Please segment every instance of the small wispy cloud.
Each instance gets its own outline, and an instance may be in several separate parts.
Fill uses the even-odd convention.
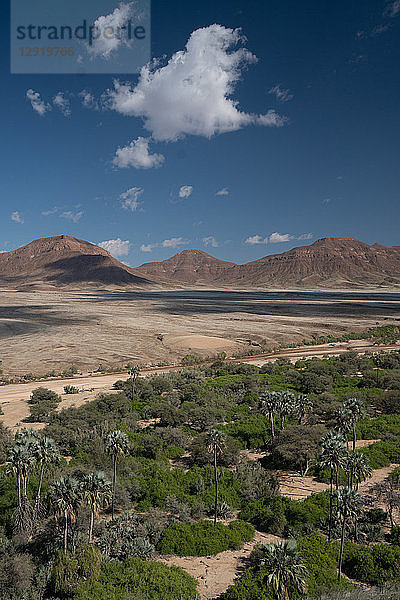
[[[219,243],[214,236],[207,236],[202,239],[203,243],[205,247],[212,247],[214,248],[219,247]]]
[[[260,235],[255,235],[248,237],[245,241],[246,244],[251,245],[283,243],[295,240],[303,241],[313,239],[313,233],[305,233],[297,235],[292,235],[287,233],[283,234],[278,232],[274,232],[268,236],[264,237]]]
[[[159,245],[157,244],[142,244],[140,247],[140,251],[143,252],[150,252]]]
[[[31,105],[34,111],[41,116],[43,116],[52,109],[51,105],[45,102],[41,97],[40,93],[29,88],[26,92],[26,97],[31,103]]]
[[[71,110],[70,101],[65,97],[64,93],[60,91],[55,95],[53,99],[53,103],[61,112],[65,117],[70,117],[71,115]]]
[[[59,210],[59,208],[58,207],[54,207],[51,209],[49,209],[41,212],[42,215],[44,216],[48,216],[56,214]]]
[[[133,167],[139,169],[147,169],[160,167],[166,158],[161,154],[150,154],[149,148],[150,138],[139,137],[127,146],[118,148],[115,156],[113,160],[113,165],[118,168],[124,168]]]
[[[76,223],[80,220],[84,213],[84,211],[75,212],[71,211],[66,211],[62,213],[61,212],[60,217],[65,219],[70,220],[75,223]]]
[[[193,191],[193,186],[189,185],[182,185],[180,188],[178,193],[179,197],[179,198],[184,199],[188,198],[192,193]]]
[[[15,211],[11,213],[10,217],[12,221],[16,223],[22,224],[24,223],[24,219],[22,215],[18,212],[20,211]]]
[[[142,203],[138,200],[142,195],[144,191],[142,187],[133,187],[122,193],[121,192],[120,196],[122,208],[133,211],[137,210]]]
[[[181,237],[172,237],[174,238],[166,239],[162,242],[161,241],[161,246],[165,248],[176,248],[183,245],[187,245],[190,241],[186,239]]]
[[[268,94],[274,95],[278,101],[283,102],[287,102],[293,99],[293,94],[289,91],[291,90],[282,88],[280,84],[278,84],[274,86],[268,91]]]
[[[225,187],[216,192],[216,195],[219,196],[225,196],[229,195],[229,190]]]
[[[175,249],[181,246],[189,244],[191,241],[182,237],[171,237],[173,238],[162,240],[164,241],[156,243],[142,244],[140,247],[140,251],[146,253],[150,252],[154,249],[159,247],[164,248],[171,248]]]
[[[99,104],[98,102],[92,93],[86,90],[82,90],[79,94],[79,96],[82,100],[82,105],[86,108],[95,110],[99,110]]]
[[[117,258],[128,255],[130,251],[130,243],[128,239],[124,241],[119,238],[109,240],[98,243],[98,245],[109,252],[113,257]]]

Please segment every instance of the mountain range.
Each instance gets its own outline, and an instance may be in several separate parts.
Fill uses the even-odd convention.
[[[322,238],[310,245],[297,247],[283,253],[267,256],[242,265],[220,260],[200,250],[184,250],[162,262],[150,262],[134,268],[124,265],[99,246],[67,235],[63,235],[36,240],[16,250],[0,253],[0,287],[42,289],[62,286],[79,287],[129,287],[138,288],[159,286],[164,287],[200,287],[248,289],[256,288],[271,289],[291,289],[390,288],[400,286],[400,246],[387,247],[377,243],[370,245],[353,238]]]

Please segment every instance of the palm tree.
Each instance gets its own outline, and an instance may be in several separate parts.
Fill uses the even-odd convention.
[[[341,521],[341,539],[339,559],[338,570],[338,580],[340,581],[341,577],[343,556],[344,542],[346,525],[349,518],[353,518],[357,516],[357,514],[361,507],[362,503],[361,497],[358,491],[346,487],[336,492],[338,500],[338,516]]]
[[[80,492],[80,488],[77,480],[72,477],[62,477],[51,484],[49,492],[50,503],[54,508],[56,514],[64,517],[64,528],[63,541],[64,553],[67,553],[68,541],[68,529],[69,523],[75,518],[77,507],[80,501],[81,496]]]
[[[17,531],[24,531],[29,530],[31,523],[31,512],[29,502],[27,495],[27,487],[29,468],[33,464],[34,460],[26,444],[18,443],[10,450],[7,460],[9,471],[13,472],[16,476],[18,493],[18,503],[15,515],[15,527]]]
[[[354,489],[358,491],[359,483],[372,476],[372,471],[373,471],[365,454],[358,452],[352,451],[347,457],[346,469],[348,473],[348,479],[349,487]]]
[[[341,408],[336,411],[336,423],[335,430],[343,434],[346,440],[347,449],[349,449],[348,434],[352,430],[353,426],[353,422],[354,420],[352,411],[346,408]]]
[[[58,451],[54,441],[50,438],[46,437],[41,437],[37,440],[37,444],[34,448],[34,454],[36,462],[40,465],[40,471],[39,482],[35,501],[34,514],[36,518],[40,512],[41,506],[41,491],[43,479],[45,464],[57,461],[59,457]]]
[[[295,409],[298,416],[298,424],[301,425],[306,414],[311,413],[313,409],[313,404],[311,400],[308,395],[304,394],[299,394],[295,399]]]
[[[112,518],[114,521],[115,501],[116,484],[117,474],[117,462],[119,454],[127,454],[129,447],[129,443],[127,435],[120,430],[116,430],[108,434],[105,441],[105,448],[107,453],[113,457],[113,479],[112,502]]]
[[[264,392],[260,397],[260,408],[262,413],[268,418],[270,422],[270,426],[271,436],[273,439],[275,436],[275,417],[279,411],[280,405],[280,399],[279,395],[275,392]]]
[[[265,578],[276,600],[291,600],[294,591],[304,593],[306,590],[306,584],[305,580],[307,575],[306,567],[302,564],[295,540],[291,539],[277,544],[270,544],[260,547],[264,555],[260,562],[260,567],[267,570],[268,573]]]
[[[135,383],[138,376],[140,372],[140,367],[136,366],[129,369],[128,374],[131,376],[132,380],[132,410],[134,410],[135,406],[134,402],[135,394]]]
[[[361,399],[354,398],[350,398],[344,402],[344,407],[351,412],[353,417],[352,421],[353,439],[353,452],[356,448],[356,424],[359,419],[363,416],[365,412],[365,408],[364,404]]]
[[[214,527],[217,523],[218,501],[218,476],[217,459],[218,455],[222,453],[225,446],[226,435],[222,432],[216,429],[211,429],[208,433],[207,437],[208,443],[208,447],[209,451],[213,453],[214,474],[215,488],[214,518]]]
[[[293,412],[294,412],[296,404],[296,396],[291,392],[289,391],[279,392],[280,399],[280,403],[279,410],[281,421],[281,430],[283,430],[285,423],[285,418]]]
[[[98,514],[99,510],[107,506],[112,495],[112,487],[110,482],[106,478],[105,474],[100,471],[87,474],[83,479],[81,488],[83,495],[86,500],[90,510],[89,539],[89,543],[92,543],[93,538],[94,517]]]
[[[333,488],[334,474],[336,479],[336,490],[338,490],[339,484],[339,468],[344,467],[346,459],[346,449],[344,445],[344,439],[342,435],[334,431],[329,431],[320,442],[322,449],[318,462],[318,463],[321,468],[330,468],[330,499],[329,522],[328,540],[330,541],[331,537],[333,514],[333,499],[334,497]]]

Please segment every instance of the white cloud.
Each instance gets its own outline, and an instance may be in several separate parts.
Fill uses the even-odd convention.
[[[181,237],[174,237],[170,239],[165,239],[161,244],[162,247],[167,248],[177,248],[178,246],[185,245],[189,243],[189,240],[185,239]]]
[[[256,235],[248,237],[245,241],[246,244],[250,245],[282,243],[287,242],[294,240],[308,240],[313,238],[313,233],[306,233],[297,235],[285,234],[275,232],[263,238],[261,235]]]
[[[134,167],[138,169],[147,169],[155,167],[160,167],[164,161],[164,156],[160,154],[149,154],[149,145],[150,139],[148,138],[138,137],[137,140],[132,141],[128,146],[120,148],[116,151],[116,155],[113,160],[114,167],[123,168]]]
[[[79,95],[82,99],[82,105],[86,108],[97,110],[99,110],[99,105],[93,94],[85,90],[82,90],[79,94]]]
[[[129,240],[122,241],[120,238],[110,240],[101,242],[98,245],[109,252],[113,257],[117,258],[128,255],[130,250],[130,244]]]
[[[266,244],[267,242],[267,238],[263,238],[262,236],[258,235],[248,237],[245,241],[245,243],[249,245]]]
[[[57,213],[59,209],[58,207],[54,207],[54,208],[46,210],[47,211],[42,211],[41,215],[42,214],[44,216],[49,216]]]
[[[118,50],[121,45],[129,46],[130,42],[123,33],[123,28],[133,14],[133,2],[125,3],[121,2],[118,8],[108,15],[98,17],[94,22],[93,37],[92,45],[86,44],[88,52],[94,57],[98,57],[108,60],[112,53]]]
[[[28,89],[26,93],[26,97],[31,103],[32,108],[36,112],[41,116],[43,116],[52,109],[51,105],[43,101],[39,92],[37,92],[32,89]]]
[[[193,190],[193,186],[189,185],[184,185],[180,187],[179,192],[179,198],[185,199],[189,197],[192,194]]]
[[[216,192],[217,197],[218,196],[225,196],[229,195],[229,190],[225,187]]]
[[[269,236],[268,241],[270,243],[280,243],[290,241],[296,237],[289,234],[281,234],[277,232],[274,232]]]
[[[137,85],[114,82],[114,90],[109,91],[110,107],[121,114],[142,118],[146,129],[150,131],[154,139],[160,141],[174,141],[187,135],[201,135],[209,138],[214,135],[237,130],[252,124],[271,126],[279,126],[284,124],[285,120],[270,109],[265,115],[255,115],[241,111],[236,100],[232,99],[232,95],[245,67],[258,59],[245,48],[236,46],[244,43],[245,39],[238,29],[234,30],[215,24],[193,31],[184,50],[176,52],[163,67],[156,61],[143,67]]]
[[[290,91],[291,90],[282,88],[280,84],[278,84],[274,86],[268,91],[268,94],[274,95],[278,101],[285,102],[292,100],[294,96],[293,95]]]
[[[309,240],[314,238],[312,237],[314,237],[312,233],[305,233],[300,235],[295,239],[302,240]]]
[[[206,247],[210,246],[215,248],[219,246],[219,244],[217,240],[216,240],[214,236],[210,236],[203,238],[203,240],[202,240],[205,247]]]
[[[65,117],[70,117],[71,115],[71,109],[69,100],[64,96],[63,92],[60,91],[55,95],[53,99],[53,103],[62,113]]]
[[[17,211],[15,211],[11,213],[10,217],[12,221],[17,223],[22,224],[24,223],[24,219],[21,214]]]
[[[122,207],[128,210],[135,211],[140,205],[139,199],[143,193],[143,188],[137,187],[132,187],[125,192],[120,194],[120,198],[122,202]]]
[[[80,220],[84,213],[83,211],[76,212],[70,211],[64,211],[59,217],[64,218],[72,221],[76,223]]]
[[[158,246],[158,244],[146,244],[148,245],[142,244],[140,248],[140,251],[143,252],[151,252],[153,249],[154,248]]]

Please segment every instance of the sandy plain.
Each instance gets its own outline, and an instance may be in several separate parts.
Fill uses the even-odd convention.
[[[42,374],[52,371],[60,372],[73,365],[83,372],[95,369],[100,365],[118,367],[130,363],[149,365],[178,363],[185,354],[194,353],[200,356],[213,356],[222,351],[232,354],[290,343],[299,343],[303,338],[310,339],[315,336],[362,330],[377,324],[400,323],[400,293],[285,292],[174,291],[138,292],[118,291],[37,291],[33,292],[0,290],[0,357],[4,373],[8,375],[29,373]]]

